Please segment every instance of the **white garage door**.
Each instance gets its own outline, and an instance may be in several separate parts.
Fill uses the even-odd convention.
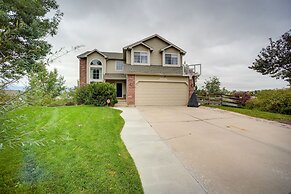
[[[160,82],[150,81],[152,82],[144,81],[139,81],[136,85],[135,91],[136,93],[135,97],[136,105],[173,105],[171,106],[178,105],[186,105],[188,101],[188,87],[186,83],[184,82]]]

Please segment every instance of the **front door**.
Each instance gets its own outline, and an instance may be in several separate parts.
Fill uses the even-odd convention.
[[[122,97],[122,83],[116,83],[117,97]]]

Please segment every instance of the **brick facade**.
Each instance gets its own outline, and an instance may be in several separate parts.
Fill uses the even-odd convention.
[[[194,80],[189,78],[188,81],[188,86],[189,94],[188,92],[189,96],[188,95],[189,98],[190,99],[192,94],[194,91],[194,86],[195,88],[194,81]]]
[[[80,58],[80,65],[79,69],[80,73],[79,82],[80,86],[82,86],[86,84],[87,84],[87,59],[85,58]]]
[[[126,100],[128,105],[135,105],[135,75],[127,75],[127,95]]]

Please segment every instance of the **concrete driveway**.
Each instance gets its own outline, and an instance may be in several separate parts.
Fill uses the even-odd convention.
[[[158,134],[162,141],[166,143],[178,159],[190,173],[208,193],[291,193],[291,127],[283,124],[249,117],[238,114],[211,108],[163,107],[137,107],[143,117]]]

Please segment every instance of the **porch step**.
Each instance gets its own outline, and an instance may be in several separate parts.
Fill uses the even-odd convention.
[[[113,106],[118,107],[127,107],[128,106],[126,100],[122,99],[123,100],[118,100],[118,103],[117,103]]]

